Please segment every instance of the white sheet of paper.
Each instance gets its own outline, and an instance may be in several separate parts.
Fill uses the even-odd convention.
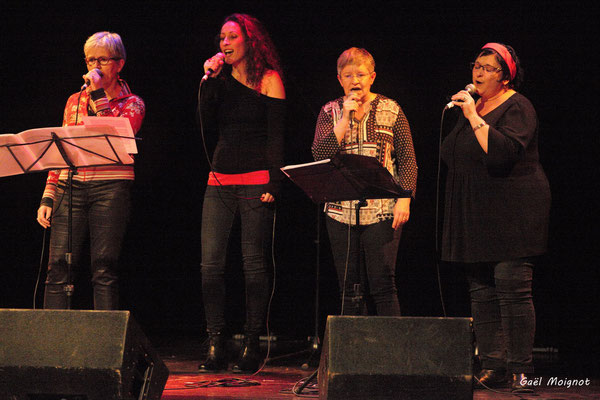
[[[137,149],[135,136],[128,118],[118,117],[105,117],[83,116],[82,120],[85,126],[88,127],[111,126],[117,131],[117,135],[132,138],[123,140],[125,143],[125,147],[129,154],[137,154]]]

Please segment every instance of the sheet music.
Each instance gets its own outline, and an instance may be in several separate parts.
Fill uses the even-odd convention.
[[[76,167],[118,164],[133,164],[133,160],[130,155],[133,149],[135,153],[135,139],[124,139],[105,135],[119,135],[117,128],[127,137],[134,137],[128,118],[108,117],[112,120],[116,118],[120,121],[105,121],[101,124],[40,128],[24,131],[18,134],[0,134],[0,177],[30,172],[64,168],[68,166],[53,140],[53,133],[58,136],[69,158]],[[103,119],[107,117],[95,117],[91,119]],[[125,121],[124,125],[121,120]]]
[[[314,165],[325,164],[329,163],[332,160],[328,159],[323,159],[325,160],[316,161],[307,163],[291,165],[285,166],[280,169],[283,171],[310,166]]]
[[[128,118],[118,117],[105,117],[87,116],[83,116],[82,119],[84,126],[90,127],[109,126],[115,129],[117,135],[131,138],[124,141],[125,143],[125,147],[129,154],[138,154],[136,143],[135,136]]]

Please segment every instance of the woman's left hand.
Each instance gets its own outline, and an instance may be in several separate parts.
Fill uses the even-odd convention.
[[[467,119],[471,116],[477,114],[475,106],[475,101],[468,91],[462,90],[451,97],[451,99],[454,103],[454,104],[462,109],[464,115]]]
[[[274,196],[269,193],[265,193],[261,195],[260,200],[264,203],[271,203],[275,201],[275,200]]]
[[[394,217],[392,225],[393,229],[397,229],[405,224],[409,220],[410,212],[410,205],[411,197],[407,198],[403,198],[397,199],[395,206],[393,211]]]

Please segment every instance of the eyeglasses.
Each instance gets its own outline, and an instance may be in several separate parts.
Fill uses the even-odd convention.
[[[470,65],[470,69],[473,70],[478,70],[482,68],[487,72],[490,73],[497,72],[503,70],[500,68],[496,67],[486,64],[487,65],[482,65],[476,62],[471,62]]]
[[[104,57],[100,57],[98,58],[86,58],[85,61],[89,66],[93,66],[97,64],[98,63],[103,66],[109,64],[110,61],[115,60],[119,60],[122,58],[118,57],[114,57],[108,58]]]
[[[348,79],[352,80],[356,78],[359,80],[362,80],[367,78],[371,76],[372,72],[371,72],[367,74],[363,73],[351,74],[347,74],[341,75],[342,79]]]

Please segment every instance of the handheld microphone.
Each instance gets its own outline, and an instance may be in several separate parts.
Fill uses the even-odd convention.
[[[465,90],[471,95],[475,94],[476,93],[476,89],[474,85],[471,83],[467,85],[466,86],[464,90]],[[447,104],[446,103],[445,109],[449,109],[455,106],[454,102],[452,101]]]
[[[205,74],[202,78],[201,80],[202,82],[206,80],[212,75],[216,72],[211,68],[208,68],[208,69]],[[221,51],[214,56],[220,58],[221,61],[224,61],[225,56]]]
[[[350,128],[352,129],[354,119],[355,111],[356,110],[351,110],[349,114],[349,120]],[[351,91],[359,91],[362,89],[358,88],[352,88]]]
[[[84,85],[82,85],[81,90],[82,91],[87,89],[90,85],[91,84],[89,79],[86,79]],[[95,68],[95,69],[97,73],[100,77],[103,77],[103,74],[101,70],[97,68]]]

